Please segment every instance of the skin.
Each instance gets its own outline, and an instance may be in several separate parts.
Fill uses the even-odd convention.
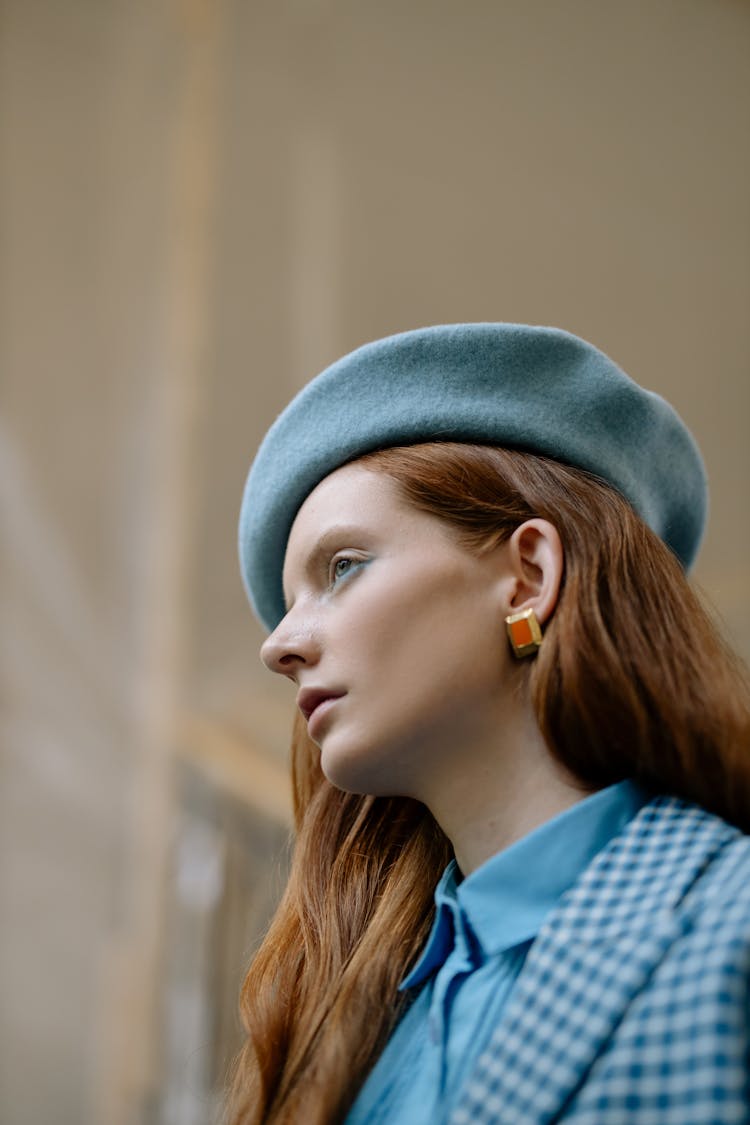
[[[312,712],[307,728],[320,749],[322,769],[332,783],[351,792],[411,796],[426,804],[452,842],[464,875],[501,849],[582,797],[585,793],[549,754],[527,697],[525,666],[511,654],[503,620],[508,614],[533,606],[542,626],[554,609],[562,577],[563,553],[558,533],[550,522],[533,518],[517,529],[509,541],[480,555],[465,549],[448,523],[408,506],[392,479],[354,463],[326,476],[301,506],[289,536],[283,576],[288,612],[260,649],[267,668],[290,679],[302,691],[317,689],[336,696]]]

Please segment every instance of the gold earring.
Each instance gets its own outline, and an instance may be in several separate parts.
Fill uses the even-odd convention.
[[[542,634],[538,619],[532,607],[521,612],[509,615],[505,619],[508,636],[515,656],[520,659],[535,654],[542,643]]]

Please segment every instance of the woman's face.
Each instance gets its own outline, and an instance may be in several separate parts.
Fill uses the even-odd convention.
[[[503,632],[511,581],[502,562],[506,546],[496,547],[479,557],[462,546],[447,523],[409,507],[390,478],[353,463],[335,471],[318,485],[299,510],[289,537],[283,576],[288,613],[262,647],[261,655],[268,668],[291,679],[298,687],[298,705],[307,718],[310,737],[320,746],[322,769],[335,785],[354,792],[425,797],[443,769],[455,768],[456,755],[497,744],[508,695],[510,657]]]

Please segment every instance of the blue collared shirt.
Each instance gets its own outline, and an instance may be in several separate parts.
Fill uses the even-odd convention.
[[[446,869],[435,891],[436,917],[421,958],[399,987],[420,990],[392,1035],[346,1118],[346,1125],[437,1125],[446,1121],[469,1074],[494,1030],[544,918],[597,854],[624,827],[647,799],[647,794],[627,780],[600,791],[574,805],[481,865],[464,880],[454,860]]]

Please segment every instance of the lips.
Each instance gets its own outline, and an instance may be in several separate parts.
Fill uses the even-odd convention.
[[[331,700],[341,698],[344,693],[325,689],[321,689],[305,688],[298,693],[297,700],[297,705],[307,721],[309,722],[314,712],[323,704]]]

